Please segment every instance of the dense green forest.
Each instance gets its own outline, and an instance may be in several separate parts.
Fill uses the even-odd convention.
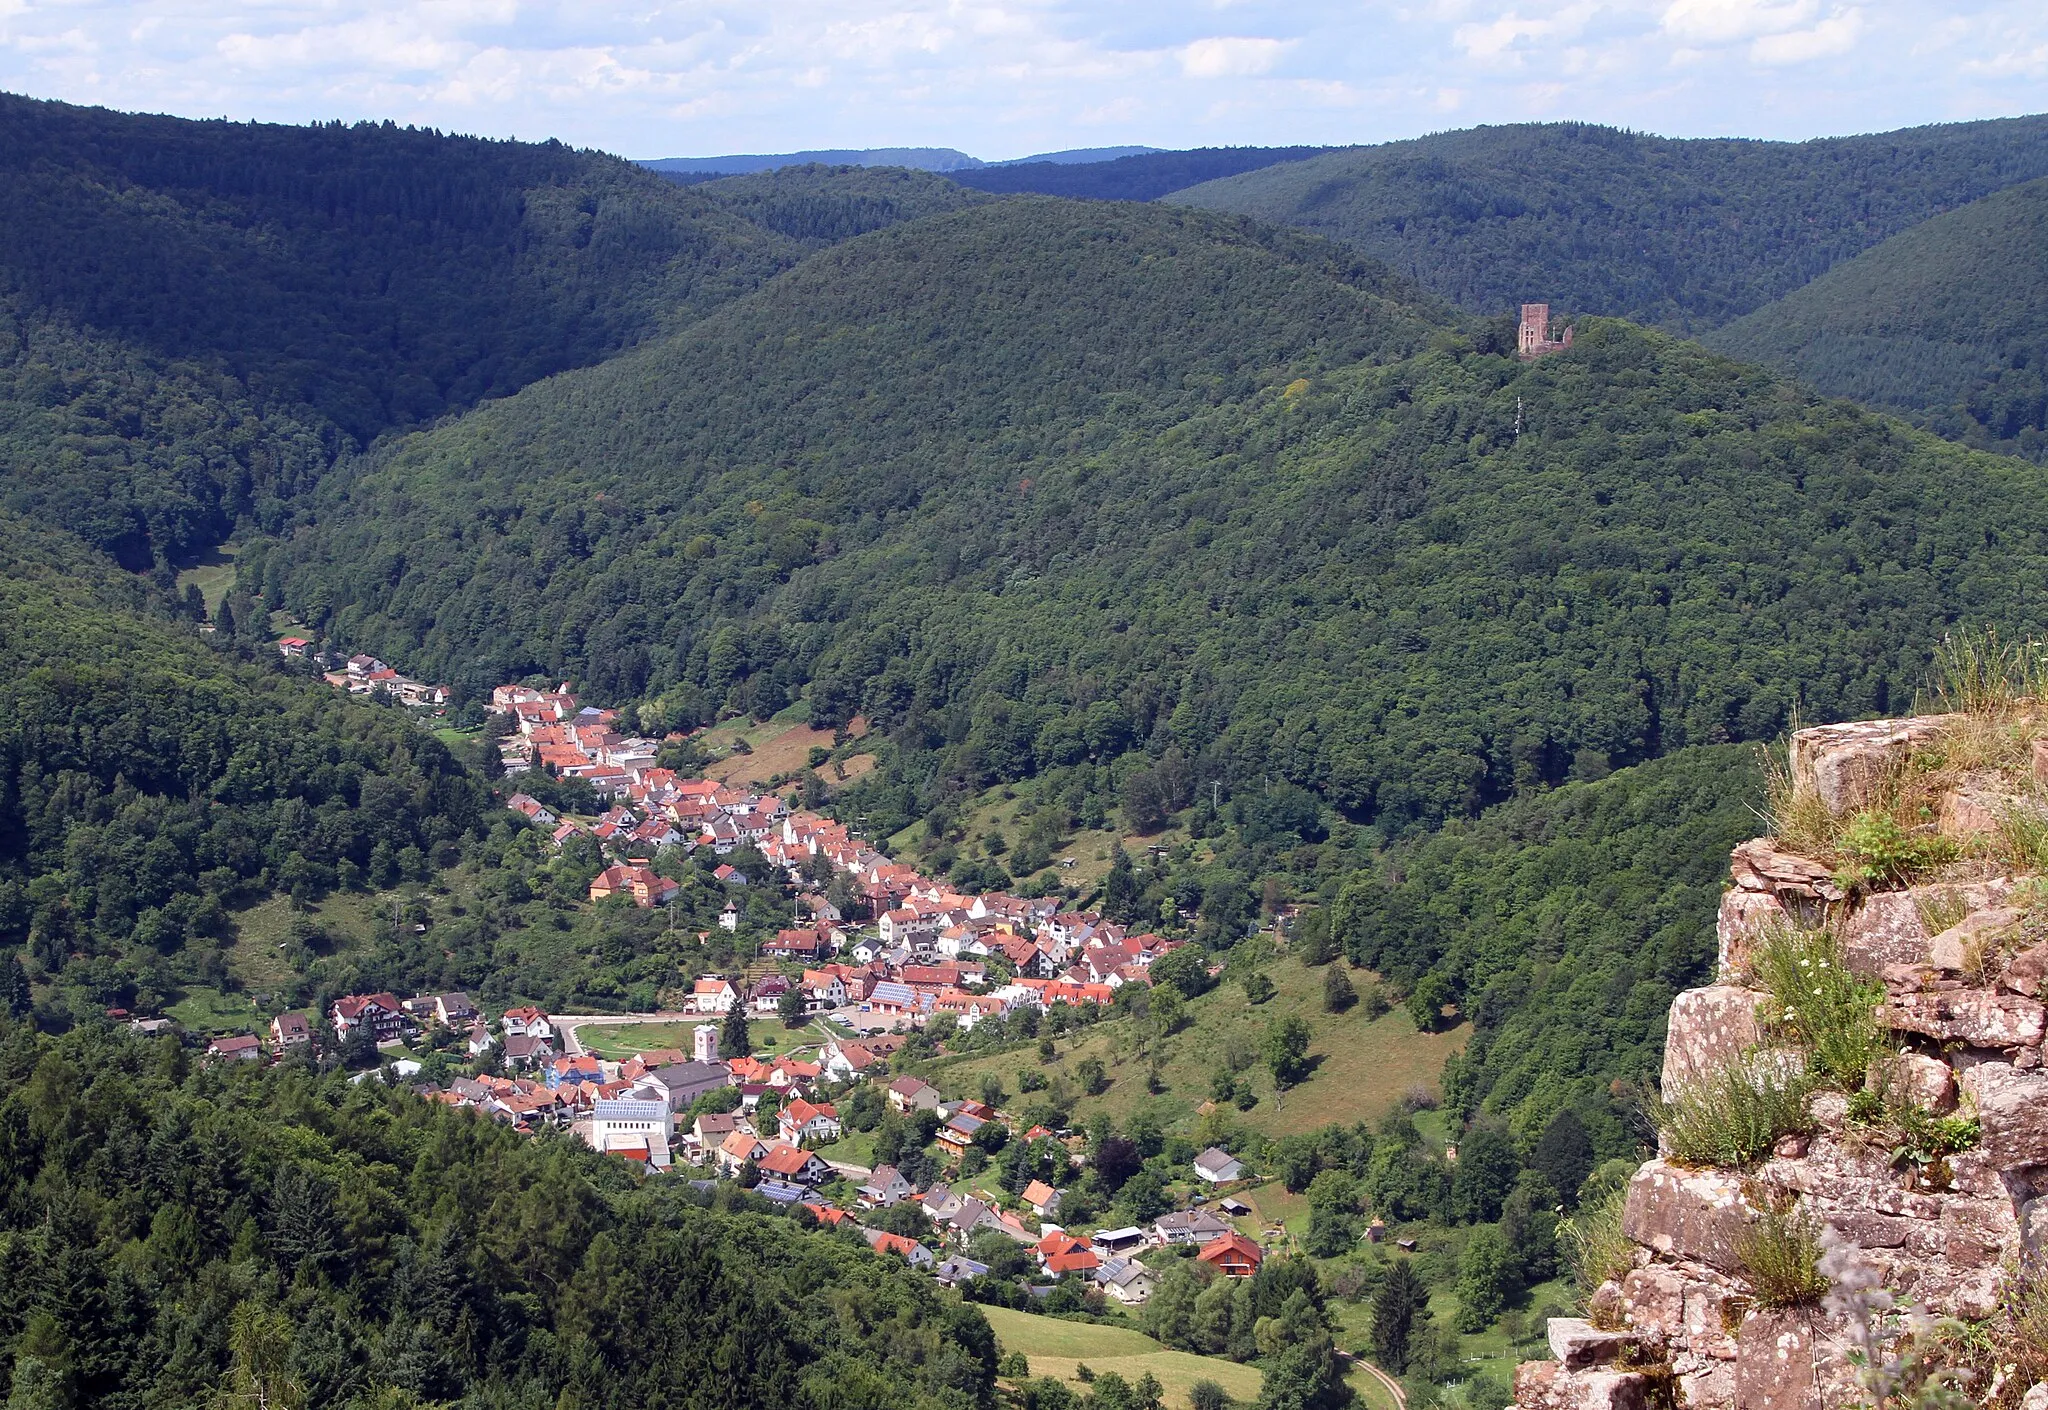
[[[969,1410],[992,1405],[997,1349],[985,1318],[849,1232],[811,1235],[730,1186],[713,1201],[679,1180],[635,1186],[625,1166],[561,1135],[535,1139],[387,1088],[297,1069],[189,1068],[174,1038],[156,1045],[92,1030],[50,1039],[0,1018],[0,1342],[12,1348],[11,1407],[218,1405],[402,1407],[449,1402],[510,1407],[904,1407]]]
[[[906,169],[806,164],[763,173],[722,177],[694,187],[695,193],[750,222],[795,241],[807,249],[816,249],[906,221],[978,205],[991,198],[961,187],[936,174]]]
[[[230,907],[272,890],[309,898],[336,886],[425,878],[484,815],[486,791],[402,711],[362,703],[288,672],[267,639],[206,638],[153,605],[147,585],[99,560],[75,540],[7,516],[0,519],[0,946],[22,947],[46,976],[62,973],[87,1003],[151,1006],[180,982],[191,982],[231,932]]]
[[[947,172],[946,179],[966,187],[999,194],[1035,193],[1076,199],[1148,201],[1191,186],[1322,154],[1327,148],[1302,146],[1270,148],[1211,148],[1137,154],[1096,162],[1077,163],[1025,162]]]
[[[2006,189],[1914,227],[1705,339],[1723,353],[1782,369],[1824,392],[1900,409],[1944,436],[2040,459],[2048,455],[2048,221],[2048,180]]]
[[[1622,317],[1688,332],[1708,329],[1754,310],[1909,226],[2009,185],[2048,175],[2048,118],[2030,117],[1791,143],[1722,139],[1677,140],[1577,123],[1478,128],[1318,156],[1179,191],[1171,200],[1292,224],[1348,242],[1464,308],[1494,314],[1540,299],[1564,310]]]
[[[1508,1117],[1518,1129],[1537,1128],[1562,1106],[1574,1106],[1590,1122],[1609,1107],[1607,1085],[1618,1079],[1646,1088],[1660,1068],[1666,1013],[1676,992],[1711,978],[1715,954],[1715,912],[1726,881],[1728,849],[1758,832],[1762,784],[1753,746],[1725,745],[1685,750],[1590,783],[1576,783],[1507,804],[1391,850],[1343,884],[1331,911],[1331,934],[1352,961],[1379,970],[1404,991],[1423,996],[1419,1009],[1453,1003],[1474,1025],[1474,1037],[1446,1072],[1446,1099],[1471,1116],[1485,1110]]]
[[[1385,278],[1336,266],[1324,247],[1166,208],[1024,200],[900,227],[839,246],[670,341],[535,389],[365,462],[325,493],[317,527],[249,558],[252,581],[339,640],[477,689],[531,671],[573,678],[604,698],[658,697],[662,722],[729,708],[768,714],[802,692],[823,725],[864,712],[925,766],[919,801],[1086,761],[1148,776],[1169,809],[1208,789],[1284,779],[1390,834],[1691,745],[1774,736],[1796,704],[1812,719],[1905,709],[1942,625],[1961,619],[2023,626],[2045,546],[2037,471],[1947,445],[1653,333],[1592,321],[1572,354],[1525,365],[1501,353],[1507,329],[1437,333]]]
[[[432,420],[676,327],[794,262],[800,246],[619,159],[548,144],[481,141],[377,124],[289,127],[134,116],[0,95],[0,457],[10,506],[76,530],[132,568],[181,559],[224,538],[242,518],[274,531],[284,523],[284,503],[339,451],[395,427]]]

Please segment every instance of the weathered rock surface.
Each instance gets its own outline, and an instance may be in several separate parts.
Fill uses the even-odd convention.
[[[2038,1071],[2022,1072],[2009,1063],[1991,1062],[1976,1065],[1961,1073],[1961,1089],[1974,1105],[1980,1123],[1981,1145],[1985,1155],[2000,1171],[2048,1163],[2048,1075]]]
[[[1724,1273],[1741,1271],[1740,1243],[1755,1214],[1744,1198],[1741,1179],[1727,1172],[1687,1170],[1659,1159],[1641,1166],[1627,1190],[1622,1224],[1627,1237],[1664,1257],[1700,1263]]]
[[[2011,907],[1998,906],[1969,912],[1964,918],[1934,937],[1928,944],[1928,962],[1935,968],[1953,972],[1982,972],[1985,957],[1993,953],[2000,940],[2016,930],[2022,919],[2021,911]]]
[[[1837,1410],[1866,1400],[1847,1357],[1852,1331],[1828,1306],[1769,1311],[1758,1309],[1742,1253],[1761,1208],[1792,1205],[1822,1229],[1829,1247],[1890,1293],[1934,1315],[1978,1320],[1998,1314],[2015,1269],[2048,1274],[2048,1005],[2048,943],[2013,953],[2027,924],[2012,876],[1950,881],[1848,900],[1826,866],[1759,839],[1736,848],[1717,922],[1721,982],[1677,996],[1672,1006],[1662,1082],[1667,1092],[1758,1053],[1772,1037],[1758,1021],[1768,997],[1746,987],[1751,948],[1772,925],[1832,926],[1851,968],[1884,981],[1880,1020],[1909,1040],[1868,1075],[1890,1112],[1851,1106],[1848,1092],[1824,1088],[1809,1097],[1806,1123],[1775,1143],[1769,1158],[1747,1171],[1685,1169],[1664,1158],[1642,1165],[1624,1195],[1623,1232],[1636,1246],[1633,1267],[1596,1297],[1598,1322],[1553,1323],[1553,1361],[1517,1371],[1516,1396],[1525,1410],[1611,1410],[1645,1403],[1699,1410]],[[1949,722],[1942,718],[1804,730],[1793,742],[1795,780],[1840,816],[1880,800],[1915,745],[1941,736]],[[1978,1142],[1948,1155],[1899,1146],[1898,1110],[1975,1115]],[[2010,785],[1988,776],[1950,796],[1950,813],[1972,827],[2001,818]],[[2034,745],[2033,768],[2048,785],[2048,739]],[[2048,1410],[2048,1386],[2030,1392],[2026,1410]]]
[[[2039,1046],[2048,1027],[2048,1009],[2037,1001],[1983,989],[1962,989],[1893,995],[1886,1002],[1884,1020],[1894,1030],[1915,1033],[1944,1042],[1960,1042],[1971,1047],[2004,1049]]]
[[[1928,963],[1929,936],[1910,891],[1893,891],[1870,895],[1840,921],[1838,931],[1847,964],[1861,974],[1880,975],[1888,964],[1919,966]]]
[[[1804,729],[1794,736],[1789,755],[1795,789],[1815,794],[1833,815],[1842,817],[1878,802],[1890,777],[1903,766],[1913,748],[1939,739],[1949,726],[1950,717],[1934,716],[1900,720],[1869,721]]]
[[[1675,999],[1670,1012],[1661,1087],[1667,1093],[1727,1067],[1762,1038],[1758,1012],[1769,996],[1760,992],[1732,985],[1717,985],[1683,992]]]
[[[1940,1115],[1953,1111],[1956,1106],[1956,1081],[1953,1069],[1940,1059],[1917,1053],[1902,1053],[1874,1066],[1870,1086],[1891,1101],[1911,1104]]]
[[[2048,943],[2031,947],[2015,956],[2006,966],[1999,980],[2000,987],[2031,997],[2040,998],[2043,981],[2048,979]]]
[[[1739,885],[1723,894],[1717,920],[1718,960],[1720,977],[1732,981],[1746,971],[1750,947],[1769,926],[1788,922],[1789,918],[1785,905],[1771,892],[1759,889],[1745,889]]]

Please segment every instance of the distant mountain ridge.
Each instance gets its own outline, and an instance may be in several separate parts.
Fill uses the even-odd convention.
[[[776,154],[734,154],[719,156],[640,159],[635,164],[662,173],[692,176],[756,174],[793,166],[815,165],[904,168],[941,173],[1031,164],[1089,164],[1161,151],[1144,145],[1072,149],[989,162],[952,148],[827,149]]]
[[[1784,371],[1823,391],[1901,410],[1943,435],[1982,446],[2048,460],[2048,178],[2009,188],[1915,226],[1705,339],[1715,350]]]
[[[1794,143],[1731,139],[1675,139],[1575,122],[1483,127],[1312,155],[1181,190],[1171,200],[1296,226],[1349,244],[1468,310],[1505,314],[1525,298],[1543,297],[1561,310],[1623,317],[1687,333],[1701,332],[1751,312],[1912,225],[2011,185],[2048,175],[2048,117],[2039,115]]]

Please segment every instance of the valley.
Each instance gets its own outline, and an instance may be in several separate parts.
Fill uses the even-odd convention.
[[[807,1406],[814,1410],[1504,1410],[1575,1314],[1609,1317],[1624,1198],[1676,1099],[1666,1041],[1727,967],[1729,853],[1762,830],[1814,827],[1806,887],[1856,915],[1910,873],[1973,886],[2029,847],[2047,543],[2038,264],[2048,119],[2025,117],[1794,143],[1665,138],[1572,122],[1484,127],[1371,146],[1149,149],[940,170],[813,161],[663,172],[597,152],[380,125],[205,123],[0,97],[0,1240],[0,1346],[12,1405]],[[2002,770],[1970,833],[1946,802],[1821,822],[1791,807],[1801,729],[1940,710],[1960,733],[1914,768]],[[1544,302],[1558,337],[1530,348],[1513,310]]]

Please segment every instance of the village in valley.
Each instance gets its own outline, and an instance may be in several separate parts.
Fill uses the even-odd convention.
[[[381,1077],[532,1136],[566,1135],[652,1179],[684,1179],[708,1195],[725,1184],[826,1226],[853,1226],[876,1249],[989,1301],[1073,1310],[1145,1303],[1164,1259],[1193,1258],[1215,1278],[1249,1278],[1287,1233],[1246,1202],[1252,1171],[1227,1149],[1171,1136],[1115,1156],[1147,1164],[1147,1196],[1136,1206],[1076,1194],[1091,1161],[1090,1133],[1025,1120],[1004,1107],[1001,1087],[951,1099],[909,1067],[936,1050],[930,1035],[964,1036],[989,1019],[1046,1021],[1040,1056],[1049,1061],[1054,1029],[1085,1028],[1149,986],[1154,965],[1187,943],[1062,908],[1062,898],[962,893],[886,856],[838,822],[777,795],[657,767],[663,741],[621,733],[615,711],[583,707],[568,686],[500,686],[489,700],[508,807],[559,849],[587,836],[607,861],[589,884],[588,901],[667,907],[684,884],[655,866],[666,854],[723,859],[749,848],[805,920],[759,941],[759,960],[741,972],[696,976],[674,1012],[630,1016],[688,1043],[608,1057],[591,1050],[589,1036],[621,1024],[622,1015],[558,1016],[526,1003],[488,1014],[466,994],[346,994],[321,1013],[281,1013],[264,1033],[216,1036],[206,1050],[218,1062],[286,1061],[325,1042],[339,1049],[375,1044],[383,1061],[356,1079]],[[447,692],[400,677],[374,658],[354,657],[326,676],[338,688],[433,707]],[[581,780],[603,812],[571,818],[519,788],[522,775]],[[426,1038],[472,1071],[432,1083],[410,1052]],[[778,1054],[750,1040],[749,1026],[773,1024],[790,1038]],[[870,1164],[845,1158],[855,1129],[872,1133]],[[750,878],[721,859],[709,874],[737,892]],[[740,929],[739,903],[727,901],[718,926]],[[279,650],[304,654],[309,643],[288,637]]]

